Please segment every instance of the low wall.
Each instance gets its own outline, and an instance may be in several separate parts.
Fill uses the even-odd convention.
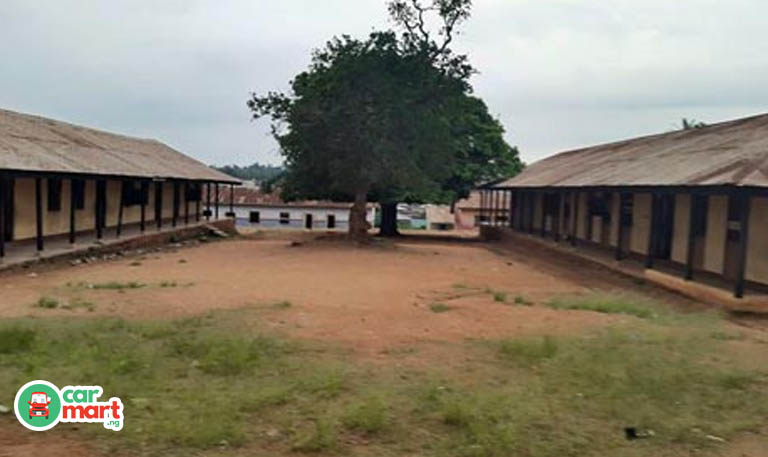
[[[5,272],[28,268],[36,264],[55,264],[76,261],[87,258],[108,256],[123,252],[149,248],[196,239],[211,233],[212,229],[228,235],[237,235],[234,220],[230,219],[222,219],[217,221],[204,222],[191,226],[180,227],[176,229],[156,233],[148,232],[142,235],[106,241],[101,245],[93,245],[74,250],[55,253],[43,253],[18,262],[0,265],[0,271]]]
[[[590,256],[569,245],[555,243],[551,240],[516,232],[505,227],[482,226],[481,231],[481,238],[486,241],[504,244],[532,245],[538,248],[549,250],[553,254],[566,256],[586,262],[599,267],[606,268],[629,278],[639,279],[667,290],[699,301],[720,307],[728,311],[768,314],[768,296],[747,294],[743,299],[735,298],[730,290],[726,290],[695,281],[688,281],[670,274],[656,270],[643,268],[635,264],[633,269],[627,263],[633,260],[625,260],[621,262]]]

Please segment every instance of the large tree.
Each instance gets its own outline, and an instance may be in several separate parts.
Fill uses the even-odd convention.
[[[280,145],[286,167],[283,185],[285,198],[325,198],[351,200],[350,233],[357,238],[366,235],[365,204],[372,199],[391,209],[398,201],[448,201],[464,195],[473,184],[516,159],[515,151],[504,143],[500,124],[489,115],[483,102],[471,96],[470,77],[474,71],[464,55],[455,55],[449,47],[457,26],[469,16],[470,0],[435,0],[426,7],[417,0],[390,2],[389,9],[392,17],[405,31],[400,35],[392,31],[371,33],[364,41],[345,36],[332,40],[313,54],[310,68],[291,81],[291,94],[270,93],[265,96],[253,94],[248,104],[255,117],[270,116],[273,121],[273,133]],[[439,40],[432,39],[426,24],[429,13],[436,13],[441,20],[438,32]]]

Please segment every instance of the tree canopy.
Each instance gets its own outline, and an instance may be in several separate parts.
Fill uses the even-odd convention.
[[[465,196],[477,182],[513,175],[521,166],[515,149],[505,143],[501,124],[489,114],[484,102],[473,95],[469,80],[474,71],[466,56],[454,54],[449,47],[458,25],[469,17],[471,2],[467,0],[434,0],[427,6],[417,0],[389,2],[389,10],[393,20],[405,31],[374,31],[365,40],[346,36],[336,37],[314,53],[309,68],[293,78],[290,94],[270,93],[264,96],[253,93],[247,104],[255,117],[269,116],[273,120],[272,131],[280,146],[287,166],[282,185],[285,199],[320,198],[354,201],[349,230],[360,236],[365,230],[365,203],[370,200],[388,203],[401,201],[448,202]],[[438,30],[439,42],[428,31],[426,15],[436,12],[442,23]]]

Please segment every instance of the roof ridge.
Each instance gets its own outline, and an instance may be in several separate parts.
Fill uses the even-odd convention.
[[[161,143],[160,141],[154,138],[141,137],[128,135],[105,130],[98,129],[57,119],[51,118],[36,114],[27,113],[1,108],[0,109],[0,114],[5,114],[39,121],[50,124],[57,124],[103,135],[108,135],[127,139],[137,141]]]
[[[704,126],[685,130],[677,130],[645,135],[597,144],[559,152],[531,164],[542,162],[552,158],[574,153],[584,152],[583,151],[608,147],[613,147],[645,140],[652,140],[677,135],[683,136],[696,133],[696,134],[750,122],[762,118],[768,119],[768,113],[762,113],[760,114],[708,124]]]

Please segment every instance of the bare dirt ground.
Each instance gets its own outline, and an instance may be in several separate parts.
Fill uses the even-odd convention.
[[[271,304],[289,300],[291,308],[264,312],[268,326],[302,338],[338,341],[364,354],[376,354],[385,350],[422,342],[458,341],[469,338],[486,338],[524,334],[572,332],[631,318],[579,312],[560,312],[541,307],[508,306],[517,296],[538,304],[555,295],[585,292],[593,287],[608,288],[619,284],[585,272],[567,277],[514,257],[498,255],[479,243],[417,240],[395,244],[381,243],[361,248],[334,241],[313,241],[293,247],[290,240],[250,239],[216,243],[141,258],[0,277],[1,317],[68,315],[74,313],[117,316],[132,319],[173,318],[203,314],[212,310],[258,307],[271,308]],[[50,297],[62,303],[79,300],[94,303],[95,311],[34,308],[33,304],[42,297]],[[87,285],[111,283],[138,282],[147,286],[128,290],[91,290]],[[429,308],[437,303],[452,307],[451,312],[435,313]],[[507,294],[508,305],[494,301],[493,291]]]

